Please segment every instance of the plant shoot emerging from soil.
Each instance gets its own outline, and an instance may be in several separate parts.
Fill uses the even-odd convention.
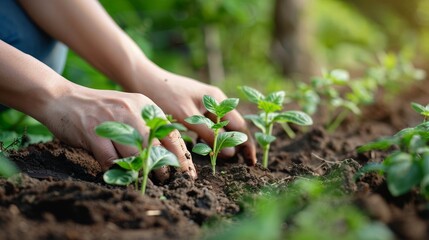
[[[172,131],[176,129],[181,130],[185,129],[182,125],[175,123],[171,123],[163,117],[162,111],[157,107],[153,105],[148,105],[143,108],[141,115],[149,129],[149,135],[147,138],[146,148],[143,147],[144,142],[143,138],[136,129],[126,124],[117,122],[105,122],[96,127],[95,130],[98,135],[112,140],[120,144],[136,147],[139,151],[139,155],[115,160],[115,163],[122,168],[108,170],[103,177],[104,181],[110,184],[123,185],[128,185],[134,181],[136,188],[138,187],[138,177],[140,172],[142,172],[143,178],[141,189],[141,193],[144,194],[146,188],[148,176],[150,171],[169,165],[170,166],[179,167],[180,165],[176,156],[161,146],[153,146],[153,141],[155,138],[160,139],[164,138]]]
[[[282,91],[273,92],[266,96],[255,89],[244,85],[241,89],[245,94],[249,101],[256,104],[261,111],[258,115],[246,115],[245,118],[250,120],[262,131],[254,133],[257,141],[263,149],[263,167],[268,168],[268,157],[270,145],[276,138],[276,137],[272,135],[272,130],[274,123],[281,123],[290,138],[294,138],[295,134],[288,124],[288,123],[292,123],[304,126],[312,125],[313,121],[309,115],[300,111],[292,111],[278,112],[283,109],[283,105],[286,92]]]
[[[196,115],[186,118],[185,121],[191,124],[204,124],[213,131],[214,135],[214,139],[213,148],[208,145],[204,143],[198,143],[193,147],[192,151],[198,154],[205,156],[209,154],[213,172],[214,176],[216,172],[216,163],[219,152],[224,148],[230,147],[234,147],[247,141],[247,135],[243,133],[235,131],[225,132],[220,132],[220,128],[221,129],[226,126],[229,122],[228,120],[222,121],[222,118],[229,112],[235,109],[239,103],[239,99],[235,98],[228,98],[220,102],[216,101],[212,96],[204,95],[202,100],[204,105],[208,112],[212,113],[216,118],[215,123],[209,118],[200,115]]]

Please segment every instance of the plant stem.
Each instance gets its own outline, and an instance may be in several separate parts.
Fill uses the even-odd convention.
[[[295,132],[291,129],[288,123],[281,123],[281,125],[289,137],[289,138],[294,139],[296,136]]]
[[[147,181],[149,172],[148,165],[148,161],[152,147],[153,138],[150,137],[151,134],[149,134],[149,137],[147,149],[145,156],[143,158],[143,179],[141,189],[141,194],[144,195],[146,190]]]
[[[347,110],[343,110],[343,111],[339,113],[336,117],[327,128],[327,130],[329,133],[333,133],[339,126],[347,116],[348,112]]]
[[[268,158],[269,154],[270,144],[264,147],[263,148],[263,167],[266,168],[268,167]]]
[[[216,129],[214,132],[214,139],[213,148],[213,152],[210,156],[212,168],[213,175],[217,174],[216,173],[216,163],[218,152],[216,149],[217,149],[217,140],[219,133],[219,129]],[[216,123],[218,123],[220,122],[220,118],[218,116],[217,119]]]
[[[266,145],[268,146],[263,147],[263,166],[264,168],[268,168],[268,158],[269,154],[270,144]],[[272,132],[273,124],[268,122],[268,113],[266,113],[265,120],[266,126],[265,130],[265,134],[269,135],[270,137],[272,134]]]

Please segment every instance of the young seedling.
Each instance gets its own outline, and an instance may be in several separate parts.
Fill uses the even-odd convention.
[[[389,191],[394,196],[399,196],[409,191],[419,185],[421,194],[429,199],[429,148],[428,144],[429,138],[429,122],[424,122],[416,127],[405,129],[401,131],[392,137],[379,140],[360,147],[357,151],[362,152],[374,150],[385,150],[390,148],[395,145],[398,149],[389,154],[382,163],[369,163],[360,169],[355,178],[359,178],[364,174],[370,172],[377,172],[386,176],[386,180]]]
[[[328,118],[326,128],[328,132],[334,132],[348,116],[352,113],[357,116],[361,114],[360,106],[372,103],[377,89],[377,84],[373,79],[369,78],[356,79],[350,80],[349,73],[345,70],[339,69],[335,69],[331,71],[323,71],[322,77],[314,77],[310,84],[303,83],[299,83],[297,90],[293,97],[306,113],[313,115],[320,106],[326,107],[328,114]]]
[[[412,102],[411,105],[414,110],[418,113],[424,117],[423,123],[424,122],[426,122],[428,120],[429,116],[429,104],[425,106],[422,105],[417,103]]]
[[[268,168],[268,159],[270,144],[277,138],[272,135],[272,131],[274,123],[283,123],[284,128],[289,137],[293,138],[296,135],[287,123],[292,123],[304,126],[312,125],[313,121],[309,115],[300,111],[292,111],[278,112],[283,109],[283,105],[285,96],[285,91],[280,91],[274,92],[266,96],[255,89],[244,85],[241,89],[243,91],[250,102],[257,104],[258,108],[263,111],[256,115],[246,115],[245,118],[250,120],[262,131],[254,133],[257,141],[263,149],[263,167]]]
[[[401,195],[411,190],[416,186],[420,186],[420,192],[429,200],[429,121],[425,121],[415,127],[403,129],[393,136],[376,141],[365,145],[358,148],[358,152],[364,152],[374,150],[386,150],[396,145],[396,149],[380,163],[371,163],[366,165],[360,169],[354,178],[359,178],[364,174],[370,172],[377,172],[386,175],[386,180],[388,188],[392,195],[397,196]],[[412,107],[420,110],[425,109],[416,104],[412,104]]]
[[[216,116],[216,121],[214,122],[210,119],[206,117],[200,115],[196,115],[186,118],[185,121],[191,124],[204,124],[213,131],[214,135],[214,139],[213,148],[204,143],[198,143],[193,147],[192,151],[198,154],[205,156],[209,154],[213,171],[213,175],[217,174],[216,173],[216,163],[219,152],[224,148],[229,147],[234,147],[247,141],[247,135],[243,133],[235,131],[225,132],[220,132],[220,129],[226,126],[229,122],[228,120],[222,121],[221,120],[227,113],[235,109],[238,105],[239,99],[235,98],[228,98],[218,103],[212,96],[204,95],[202,100],[203,104],[208,111]]]
[[[95,131],[99,136],[107,138],[120,144],[136,147],[139,151],[139,155],[115,160],[115,163],[122,168],[108,170],[104,175],[103,178],[106,183],[118,185],[128,185],[134,181],[136,188],[138,187],[138,176],[141,171],[143,178],[141,188],[141,194],[145,193],[149,172],[167,165],[176,167],[180,166],[177,157],[172,153],[160,146],[153,146],[153,141],[155,138],[160,139],[165,138],[173,129],[183,130],[183,126],[176,123],[171,123],[163,117],[162,111],[157,107],[153,105],[148,105],[143,108],[141,115],[146,124],[149,129],[149,135],[147,138],[146,148],[143,147],[144,143],[143,137],[139,134],[137,130],[127,124],[116,122],[105,122],[96,127]]]

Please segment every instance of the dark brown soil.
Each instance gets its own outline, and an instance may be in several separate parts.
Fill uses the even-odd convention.
[[[82,150],[69,147],[55,141],[47,143],[32,145],[9,155],[25,173],[21,177],[10,181],[0,180],[0,239],[198,239],[201,235],[201,225],[212,219],[234,216],[241,211],[240,199],[247,194],[257,192],[262,186],[287,184],[298,176],[308,175],[323,176],[334,166],[347,165],[344,180],[349,190],[355,197],[356,205],[363,209],[370,217],[385,222],[400,239],[429,239],[429,213],[426,201],[413,192],[401,197],[393,197],[388,192],[383,178],[376,175],[368,175],[356,183],[350,179],[358,167],[369,161],[380,161],[384,155],[376,152],[357,154],[356,147],[379,137],[390,135],[405,127],[415,125],[421,120],[408,105],[411,101],[429,103],[429,95],[424,88],[429,82],[424,82],[411,88],[389,104],[381,103],[367,108],[361,119],[348,119],[344,126],[334,134],[330,134],[317,124],[304,133],[300,132],[295,140],[289,140],[281,129],[274,129],[279,140],[272,146],[269,170],[264,170],[260,166],[250,167],[241,164],[240,158],[219,163],[217,170],[218,174],[213,176],[207,159],[194,158],[200,178],[192,182],[187,175],[176,174],[164,185],[149,183],[146,196],[142,196],[132,187],[127,188],[110,186],[103,183],[101,170],[91,155]]]

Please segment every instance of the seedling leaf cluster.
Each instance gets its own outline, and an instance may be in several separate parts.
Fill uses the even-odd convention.
[[[400,131],[392,137],[385,138],[365,145],[358,148],[359,153],[374,150],[389,150],[395,145],[397,149],[392,152],[380,163],[370,163],[361,168],[356,177],[359,177],[368,172],[377,172],[385,175],[388,188],[392,195],[398,196],[408,192],[416,187],[420,188],[420,193],[429,199],[429,122],[425,121],[413,128],[407,128]],[[421,104],[412,103],[412,107],[421,114],[425,108]]]
[[[180,165],[176,156],[161,146],[153,146],[153,141],[155,138],[160,139],[164,138],[172,131],[176,129],[180,130],[184,130],[183,126],[177,123],[170,123],[163,115],[162,111],[157,107],[153,105],[147,105],[142,110],[141,115],[146,124],[149,129],[149,134],[147,138],[146,147],[144,147],[144,139],[137,130],[127,124],[109,121],[101,124],[94,129],[99,136],[110,139],[115,142],[121,144],[138,148],[139,154],[135,156],[118,159],[114,161],[120,168],[109,169],[103,176],[104,181],[110,184],[121,185],[128,185],[134,182],[137,189],[139,174],[142,173],[143,178],[141,186],[141,193],[144,194],[146,188],[148,176],[150,171],[158,169],[164,166],[170,166],[179,167]]]
[[[313,121],[309,115],[300,111],[290,111],[278,112],[283,109],[283,105],[285,100],[285,91],[280,91],[272,92],[266,96],[257,90],[247,86],[243,86],[241,89],[249,101],[257,105],[258,109],[261,110],[259,114],[246,115],[245,118],[251,121],[257,127],[262,131],[260,132],[256,132],[255,137],[258,143],[263,148],[263,165],[266,169],[268,165],[268,157],[270,145],[277,138],[272,135],[272,131],[274,123],[281,123],[289,137],[293,138],[296,135],[287,123],[292,123],[303,126],[313,125]]]
[[[213,174],[217,173],[216,172],[216,163],[219,152],[223,149],[229,147],[234,147],[247,141],[247,135],[243,133],[235,131],[224,132],[220,132],[220,130],[228,125],[229,121],[227,120],[222,121],[222,118],[229,112],[235,109],[239,103],[239,99],[235,98],[228,98],[220,102],[208,95],[204,95],[202,101],[204,105],[208,112],[212,113],[216,117],[215,121],[213,121],[209,118],[200,115],[196,115],[186,118],[185,121],[191,124],[203,124],[213,131],[214,137],[214,142],[212,147],[204,143],[198,143],[193,147],[192,151],[196,153],[204,156],[209,155],[211,162]]]

